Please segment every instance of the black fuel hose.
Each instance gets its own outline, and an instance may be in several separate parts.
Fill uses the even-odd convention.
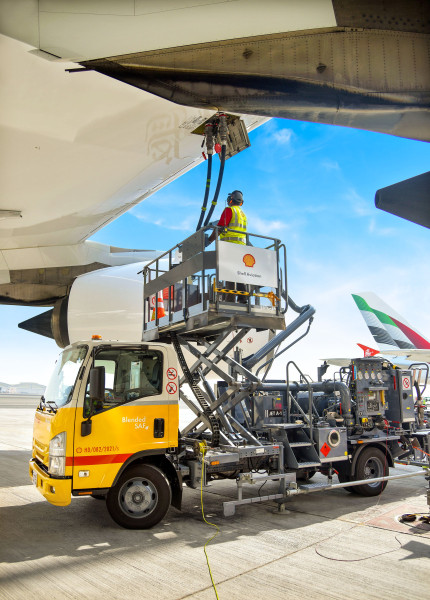
[[[214,196],[211,205],[209,212],[204,223],[204,227],[208,225],[212,216],[214,210],[217,203],[222,181],[226,156],[226,145],[223,143],[221,151],[221,162],[219,171],[217,184]]]
[[[212,159],[212,154],[208,154],[207,174],[205,191],[203,203],[199,220],[196,230],[197,232],[201,228],[206,210],[209,194],[211,181]]]

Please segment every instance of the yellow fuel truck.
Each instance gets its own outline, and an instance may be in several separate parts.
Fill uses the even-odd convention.
[[[33,456],[30,462],[30,475],[35,486],[50,503],[59,506],[69,505],[72,496],[91,495],[102,498],[106,497],[109,511],[113,518],[125,527],[150,527],[163,517],[171,503],[180,505],[180,487],[174,464],[169,458],[169,449],[178,447],[178,368],[176,355],[172,347],[160,344],[136,345],[113,342],[92,341],[70,346],[61,353],[45,394],[36,410],[33,438]]]

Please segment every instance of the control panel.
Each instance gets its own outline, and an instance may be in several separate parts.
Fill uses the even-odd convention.
[[[383,361],[380,359],[365,358],[361,359],[354,359],[352,362],[352,369],[351,386],[354,399],[357,405],[357,414],[362,422],[371,417],[383,416],[385,409],[385,393],[388,389],[387,381],[388,377],[386,372],[383,368]]]

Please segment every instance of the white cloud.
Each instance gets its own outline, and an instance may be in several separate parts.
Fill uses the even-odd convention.
[[[250,214],[248,212],[248,231],[260,234],[269,236],[275,233],[285,230],[289,228],[288,224],[280,220],[266,220],[261,218],[256,215]]]
[[[397,231],[395,228],[386,227],[382,227],[378,226],[375,218],[371,218],[369,223],[368,230],[369,233],[375,233],[379,236],[386,236],[390,237],[396,235]]]
[[[372,201],[366,199],[361,196],[357,192],[354,188],[349,188],[343,196],[344,200],[348,201],[351,205],[352,209],[357,216],[370,216],[374,215],[375,208]]]
[[[290,145],[295,136],[294,132],[291,129],[285,128],[279,130],[272,133],[270,137],[270,140],[275,142],[280,145]]]
[[[196,219],[194,214],[191,215],[179,220],[173,215],[163,218],[154,218],[150,215],[142,214],[134,214],[135,217],[140,220],[157,226],[163,228],[170,230],[186,231],[188,232],[194,228]]]
[[[335,170],[340,171],[340,167],[338,162],[334,160],[327,158],[321,162],[321,166],[325,169],[331,171]]]

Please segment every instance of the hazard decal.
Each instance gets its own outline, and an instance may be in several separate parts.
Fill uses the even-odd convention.
[[[410,381],[409,377],[403,377],[402,379],[402,383],[403,389],[410,389]]]
[[[321,447],[320,452],[325,458],[330,453],[331,449],[331,448],[327,443],[323,443],[325,444]]]
[[[176,379],[178,374],[176,369],[172,367],[171,367],[167,369],[167,377],[169,380],[173,380]]]
[[[172,382],[169,382],[166,387],[166,390],[168,394],[175,394],[177,390],[177,386],[176,383]]]

